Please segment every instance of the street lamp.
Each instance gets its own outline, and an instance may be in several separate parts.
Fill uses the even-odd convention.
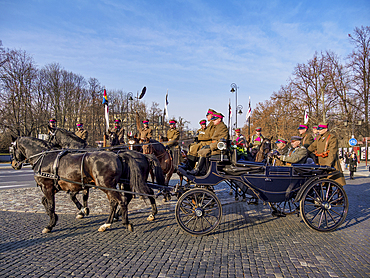
[[[235,129],[237,129],[237,119],[238,111],[237,96],[237,90],[238,88],[236,84],[234,83],[233,83],[229,86],[231,86],[231,88],[230,92],[233,93],[235,92],[235,107],[236,111],[235,116]]]

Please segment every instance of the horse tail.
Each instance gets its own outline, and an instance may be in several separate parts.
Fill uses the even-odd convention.
[[[129,168],[125,170],[127,176],[128,173],[129,179],[130,187],[133,192],[148,194],[153,194],[153,192],[148,186],[144,179],[140,169],[135,159],[129,154],[125,152],[120,154],[122,158],[122,162],[128,164],[125,166]]]
[[[158,160],[155,155],[151,154],[147,154],[144,156],[146,156],[150,164],[150,166],[154,173],[156,180],[159,185],[165,185],[165,178],[160,164]]]

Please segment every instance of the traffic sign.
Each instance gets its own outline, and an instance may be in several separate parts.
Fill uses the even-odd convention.
[[[349,141],[349,145],[352,146],[358,145],[356,144],[358,143],[357,140],[355,138],[351,138]]]

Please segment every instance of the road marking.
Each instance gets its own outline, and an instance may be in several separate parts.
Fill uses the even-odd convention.
[[[3,186],[0,185],[0,189],[9,188],[20,187],[31,186],[35,186],[31,184],[23,184],[21,185],[17,185]]]

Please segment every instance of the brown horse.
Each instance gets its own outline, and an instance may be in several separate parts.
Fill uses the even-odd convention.
[[[109,216],[105,224],[99,227],[99,231],[104,231],[112,225],[115,211],[118,205],[121,207],[123,224],[127,227],[129,231],[133,231],[133,226],[128,222],[127,205],[128,205],[127,198],[122,198],[121,194],[115,190],[117,185],[121,178],[130,180],[124,183],[130,185],[130,191],[147,194],[151,194],[150,190],[137,173],[139,172],[135,163],[128,164],[113,152],[103,151],[71,153],[66,153],[62,157],[60,151],[48,151],[49,145],[44,141],[36,138],[28,137],[11,138],[13,139],[11,152],[12,160],[12,167],[17,170],[21,169],[23,163],[27,162],[31,164],[35,173],[35,181],[44,194],[42,201],[46,211],[50,218],[49,224],[41,232],[46,233],[50,232],[57,223],[58,217],[55,213],[55,194],[60,190],[68,192],[78,192],[83,190],[83,184],[93,184],[100,187],[101,190],[106,193],[110,204],[110,211]]]
[[[143,153],[146,154],[154,154],[157,158],[160,163],[163,173],[165,176],[165,185],[169,185],[168,184],[175,170],[175,168],[173,164],[172,158],[169,152],[164,146],[163,144],[153,139],[147,139],[143,146],[142,145]]]

